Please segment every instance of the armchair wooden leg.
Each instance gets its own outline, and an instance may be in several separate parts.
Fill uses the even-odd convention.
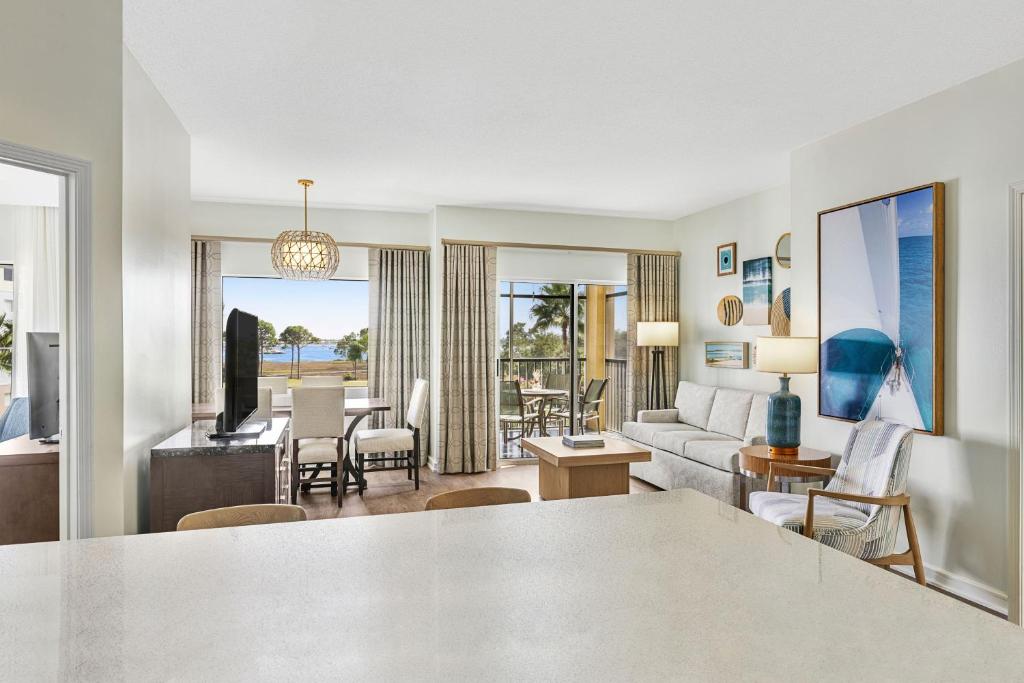
[[[926,577],[917,536],[916,529],[912,516],[909,501],[903,506],[908,542],[913,560],[913,565],[916,581],[923,586],[927,585]]]

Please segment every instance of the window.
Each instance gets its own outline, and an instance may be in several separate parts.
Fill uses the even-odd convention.
[[[365,385],[367,376],[368,281],[362,280],[297,281],[266,277],[244,277],[224,276],[223,281],[223,308],[224,318],[234,307],[255,315],[260,319],[261,341],[261,375],[299,378],[305,375],[341,375],[352,385]]]

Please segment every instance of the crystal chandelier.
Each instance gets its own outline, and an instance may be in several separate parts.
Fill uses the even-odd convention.
[[[304,228],[300,230],[286,230],[280,233],[272,245],[271,256],[273,266],[276,272],[286,279],[301,280],[329,280],[335,273],[339,264],[340,256],[335,239],[327,233],[308,230],[308,189],[314,182],[308,179],[301,179],[297,182],[304,187]]]

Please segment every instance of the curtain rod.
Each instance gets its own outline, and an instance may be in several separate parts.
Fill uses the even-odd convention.
[[[455,244],[531,249],[541,249],[563,251],[581,251],[630,254],[648,254],[657,255],[680,256],[681,251],[619,248],[584,245],[565,245],[510,242],[481,241],[467,240],[441,239],[442,245]]]
[[[385,249],[396,249],[426,251],[430,251],[430,246],[426,245],[398,244],[389,244],[362,242],[352,242],[336,241],[337,246],[342,247],[374,248]],[[191,240],[208,241],[252,243],[261,243],[272,244],[275,240],[271,238],[245,237],[221,236],[199,235],[192,235]]]

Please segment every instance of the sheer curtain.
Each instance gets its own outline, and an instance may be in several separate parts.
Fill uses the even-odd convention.
[[[378,427],[403,427],[413,386],[417,378],[429,379],[429,252],[422,250],[394,249],[369,249],[368,391],[371,396],[384,398],[391,405],[391,411],[374,415]],[[428,419],[421,430],[421,465],[428,461],[430,424]]]
[[[441,473],[469,473],[495,469],[497,461],[496,397],[496,248],[465,244],[445,244],[444,248],[441,335],[439,450],[433,465]]]
[[[648,383],[651,373],[651,353],[649,348],[636,346],[638,321],[679,321],[679,257],[675,255],[634,253],[627,256],[627,379],[626,410],[628,420],[634,420],[638,411],[648,408]],[[670,405],[674,402],[678,376],[678,357],[675,349],[667,349],[664,356],[665,374]]]
[[[192,339],[192,403],[217,403],[220,399],[220,389],[222,384],[221,369],[222,330],[223,326],[221,264],[221,242],[192,240],[192,286],[191,309]]]
[[[15,207],[12,211],[15,247],[14,280],[14,375],[12,379],[12,396],[27,396],[27,332],[58,332],[60,328],[60,293],[61,273],[60,244],[62,213],[58,207]]]

